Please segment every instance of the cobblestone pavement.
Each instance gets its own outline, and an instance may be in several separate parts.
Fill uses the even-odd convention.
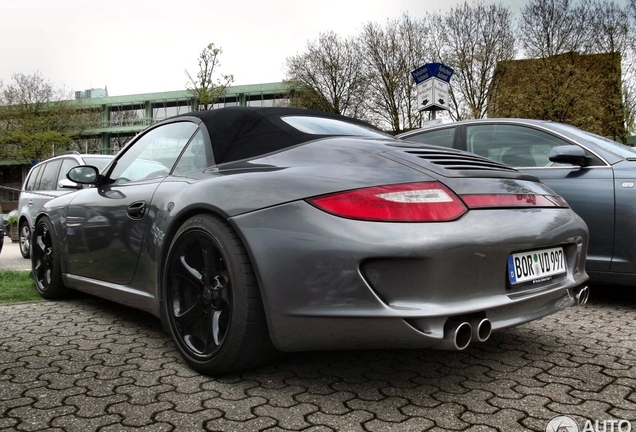
[[[0,430],[39,431],[207,430],[214,431],[495,431],[545,431],[549,420],[558,415],[568,415],[577,420],[582,429],[586,419],[601,421],[619,419],[631,421],[636,432],[636,291],[601,297],[595,296],[587,307],[571,308],[545,319],[494,334],[487,343],[472,346],[464,352],[421,350],[351,351],[288,354],[281,361],[249,373],[215,378],[195,374],[183,362],[156,318],[84,295],[64,302],[40,302],[0,307]],[[621,430],[626,431],[629,424],[623,421]]]

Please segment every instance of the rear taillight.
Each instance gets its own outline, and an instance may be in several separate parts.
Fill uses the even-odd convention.
[[[437,222],[455,220],[466,212],[467,208],[455,194],[439,182],[427,182],[385,186],[349,191],[311,199],[307,201],[322,210],[337,216],[353,219],[372,221],[422,222]]]
[[[569,207],[564,199],[556,195],[522,194],[479,194],[458,196],[440,182],[423,182],[375,187],[349,191],[308,199],[309,203],[322,210],[337,216],[356,220],[396,222],[440,222],[456,220],[466,213],[469,209],[487,209]]]

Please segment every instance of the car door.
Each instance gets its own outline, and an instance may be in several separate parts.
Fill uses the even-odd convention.
[[[555,164],[549,160],[550,151],[553,147],[576,144],[558,136],[532,127],[515,124],[496,124],[486,124],[466,125],[464,133],[466,150],[514,167],[535,176],[563,197],[569,204],[587,223],[590,233],[587,268],[592,271],[609,271],[613,254],[614,238],[614,221],[615,204],[613,170],[610,166],[587,150],[588,166],[583,167],[567,164]]]
[[[144,246],[144,235],[155,213],[152,208],[152,198],[157,187],[170,173],[177,159],[198,128],[197,124],[187,121],[177,121],[150,129],[138,138],[119,155],[97,187],[81,191],[71,202],[68,208],[66,235],[69,260],[69,269],[71,274],[116,284],[125,285],[132,281],[141,251]]]

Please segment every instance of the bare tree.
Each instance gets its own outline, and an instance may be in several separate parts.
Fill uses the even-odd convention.
[[[399,20],[388,20],[384,28],[374,23],[369,23],[364,26],[360,38],[365,60],[364,64],[366,72],[370,81],[369,88],[370,92],[367,101],[368,109],[374,120],[378,125],[394,133],[415,128],[420,126],[422,117],[417,108],[415,83],[408,72],[425,63],[426,56],[426,43],[422,40],[428,34],[424,20],[415,20],[405,13]]]
[[[185,72],[188,78],[186,85],[187,90],[197,99],[200,110],[208,110],[221,98],[226,94],[227,88],[234,80],[233,75],[222,75],[215,81],[214,76],[220,66],[219,56],[223,53],[221,47],[216,47],[214,43],[211,43],[201,51],[198,60],[199,70],[194,78],[187,70]]]
[[[590,0],[583,0],[575,6],[571,0],[530,0],[522,10],[519,22],[519,38],[526,58],[546,58],[569,52],[584,52],[593,36],[589,25],[592,13]]]
[[[451,84],[451,117],[458,120],[468,118],[483,118],[487,111],[488,94],[496,66],[501,61],[513,59],[515,54],[515,41],[513,21],[510,9],[500,4],[485,5],[483,1],[471,4],[467,2],[452,9],[447,14],[434,16],[432,28],[440,29],[437,38],[432,39],[437,56],[443,63],[452,67],[455,71]]]
[[[305,53],[287,58],[287,83],[293,91],[292,105],[300,106],[360,118],[364,117],[363,104],[367,88],[368,81],[361,67],[362,57],[360,50],[355,40],[351,38],[345,39],[333,32],[321,33],[316,41],[308,43]]]

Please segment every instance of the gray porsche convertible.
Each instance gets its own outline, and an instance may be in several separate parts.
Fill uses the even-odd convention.
[[[32,238],[32,269],[38,292],[47,299],[62,297],[72,288],[152,313],[161,319],[185,360],[196,370],[208,374],[221,374],[255,367],[281,351],[368,348],[435,348],[459,350],[488,339],[491,332],[534,320],[587,300],[585,263],[588,238],[587,227],[562,198],[533,177],[501,164],[466,152],[399,141],[365,123],[341,116],[293,108],[235,108],[185,114],[154,124],[130,142],[102,172],[89,165],[73,167],[67,175],[70,181],[91,186],[49,201],[37,217]]]

